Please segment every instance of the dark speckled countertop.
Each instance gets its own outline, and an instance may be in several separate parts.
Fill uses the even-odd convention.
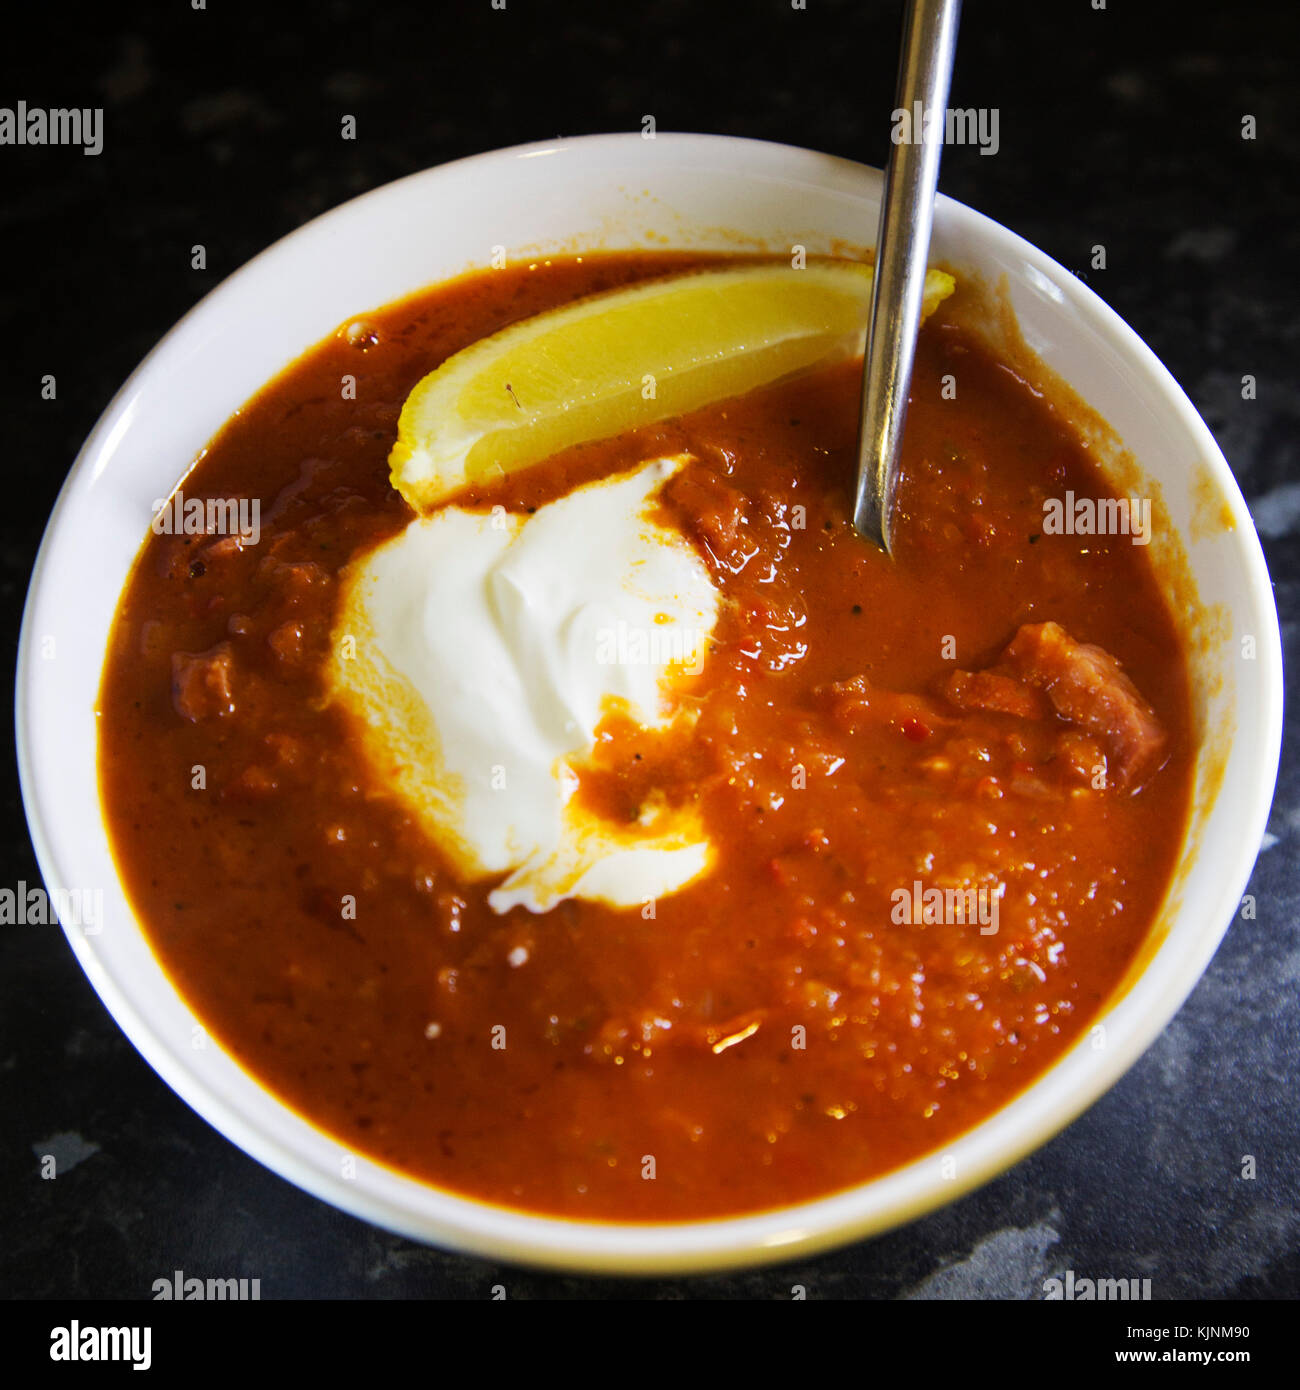
[[[61,5],[0,55],[0,105],[104,106],[104,152],[0,147],[0,327],[8,500],[0,511],[0,604],[12,652],[36,548],[56,492],[93,422],[142,355],[206,290],[276,238],[359,191],[459,156],[534,139],[639,127],[648,112],[660,127],[767,138],[884,162],[900,19],[894,3],[655,0],[632,6],[456,0],[414,8],[324,0],[312,6],[88,7],[80,21]],[[1104,1099],[1027,1161],[950,1207],[889,1235],[789,1267],[697,1280],[625,1283],[516,1271],[418,1246],[333,1210],[262,1168],[201,1121],[154,1074],[108,1018],[56,928],[0,927],[0,1295],[148,1298],[153,1280],[173,1271],[260,1279],[263,1297],[484,1297],[499,1282],[515,1297],[783,1297],[800,1282],[812,1297],[1033,1298],[1061,1271],[1151,1277],[1156,1297],[1295,1297],[1300,1291],[1300,1214],[1297,1210],[1300,765],[1292,705],[1274,810],[1252,882],[1258,919],[1235,922],[1200,985],[1155,1045]],[[1083,277],[1153,346],[1200,409],[1232,465],[1264,539],[1292,672],[1300,645],[1300,371],[1295,265],[1300,264],[1300,120],[1294,74],[1300,15],[1295,5],[1016,3],[968,0],[952,104],[999,109],[999,153],[949,149],[940,188],[1016,230]],[[38,880],[10,751],[5,754],[0,887]],[[341,113],[357,115],[358,140],[339,140]],[[41,1180],[38,1154],[59,1158],[57,1181]],[[208,270],[190,270],[190,245],[208,246]],[[1257,375],[1257,400],[1241,399],[1242,374]],[[1090,269],[1093,243],[1107,246],[1107,269]],[[1243,1153],[1256,1155],[1256,1179],[1239,1178]],[[57,378],[57,400],[40,399],[45,373]]]

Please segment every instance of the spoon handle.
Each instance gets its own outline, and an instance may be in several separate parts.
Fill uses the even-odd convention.
[[[898,124],[911,138],[895,141],[885,174],[865,355],[859,441],[859,460],[854,522],[859,532],[889,552],[891,547],[891,517],[921,309],[935,195],[960,10],[960,0],[908,0],[895,109],[907,113]]]

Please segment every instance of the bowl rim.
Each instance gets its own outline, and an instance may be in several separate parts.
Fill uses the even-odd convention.
[[[1172,376],[1141,337],[1080,280],[1008,228],[942,194],[935,215],[966,222],[978,239],[1002,246],[1042,273],[1112,342],[1177,416],[1232,514],[1257,623],[1261,705],[1254,721],[1263,755],[1251,769],[1251,806],[1223,868],[1219,898],[1196,906],[1205,925],[1194,950],[1169,962],[1158,976],[1146,966],[1120,1002],[1130,1008],[1119,1046],[1085,1055],[1086,1031],[1024,1090],[943,1147],[964,1153],[958,1176],[940,1184],[922,1173],[939,1157],[936,1150],[876,1178],[810,1201],[743,1215],[660,1223],[573,1220],[535,1215],[431,1186],[365,1159],[368,1170],[389,1176],[376,1191],[308,1162],[279,1134],[265,1131],[173,1054],[134,999],[111,977],[86,934],[65,923],[63,932],[98,997],[146,1061],[191,1108],[261,1164],[331,1205],[404,1236],[478,1256],[561,1270],[636,1276],[703,1273],[805,1257],[909,1222],[985,1183],[1046,1142],[1104,1094],[1146,1051],[1193,990],[1226,931],[1251,872],[1266,825],[1280,755],[1282,728],[1282,665],[1280,632],[1264,555],[1240,490],[1212,434]],[[134,391],[179,336],[235,294],[257,266],[404,187],[472,169],[498,174],[516,160],[544,155],[568,159],[594,158],[643,139],[633,131],[531,143],[478,154],[406,175],[332,208],[271,244],[208,292],[150,350],[112,398],[88,436],[56,499],[37,556],[24,609],[16,670],[15,722],[20,786],[38,864],[46,887],[56,892],[70,882],[62,869],[70,850],[32,764],[35,625],[54,537],[65,524],[75,490],[109,460]],[[866,165],[796,146],[727,136],[657,132],[657,150],[700,170],[716,159],[749,174],[840,189],[861,198],[882,175]],[[303,1117],[236,1062],[241,1075],[295,1123],[338,1148],[342,1142]],[[119,877],[115,883],[137,932],[149,943]],[[167,984],[188,1011],[189,1005],[163,969]],[[1097,1017],[1111,1017],[1113,998]]]

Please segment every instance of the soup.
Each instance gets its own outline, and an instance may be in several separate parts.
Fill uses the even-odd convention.
[[[389,481],[388,457],[406,394],[438,362],[513,321],[591,293],[717,260],[641,253],[569,258],[473,274],[364,317],[287,368],[228,423],[181,483],[184,500],[259,499],[259,536],[150,533],[119,603],[100,691],[100,790],[117,866],[154,952],[211,1035],[274,1093],[352,1151],[449,1190],[532,1212],[605,1220],[659,1221],[732,1215],[826,1195],[936,1151],[1012,1098],[1084,1031],[1138,952],[1162,902],[1186,820],[1193,753],[1185,657],[1141,537],[1045,526],[1054,500],[1115,501],[1067,420],[942,312],[925,324],[918,347],[891,561],[861,541],[851,524],[860,364],[843,360],[680,417],[593,442],[457,494],[458,509],[521,519],[657,459],[680,460],[654,497],[655,516],[683,537],[718,594],[717,618],[689,692],[691,718],[658,731],[607,718],[574,793],[575,805],[635,825],[651,804],[689,810],[708,833],[709,868],[674,891],[622,906],[565,896],[544,912],[489,902],[500,879],[467,878],[376,760],[357,709],[338,697],[329,677],[351,575],[412,521]]]

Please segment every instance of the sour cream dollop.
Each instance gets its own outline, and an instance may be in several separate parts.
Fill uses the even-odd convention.
[[[713,853],[696,810],[648,806],[632,824],[608,822],[572,799],[605,716],[619,712],[645,729],[665,729],[688,714],[679,687],[701,668],[720,602],[706,567],[681,532],[650,515],[656,493],[686,458],[657,459],[627,474],[588,484],[528,515],[448,507],[416,520],[347,569],[330,666],[335,695],[359,717],[368,762],[408,805],[467,879],[509,873],[488,899],[498,913],[517,905],[542,913],[570,896],[631,908],[676,891],[707,870]]]

